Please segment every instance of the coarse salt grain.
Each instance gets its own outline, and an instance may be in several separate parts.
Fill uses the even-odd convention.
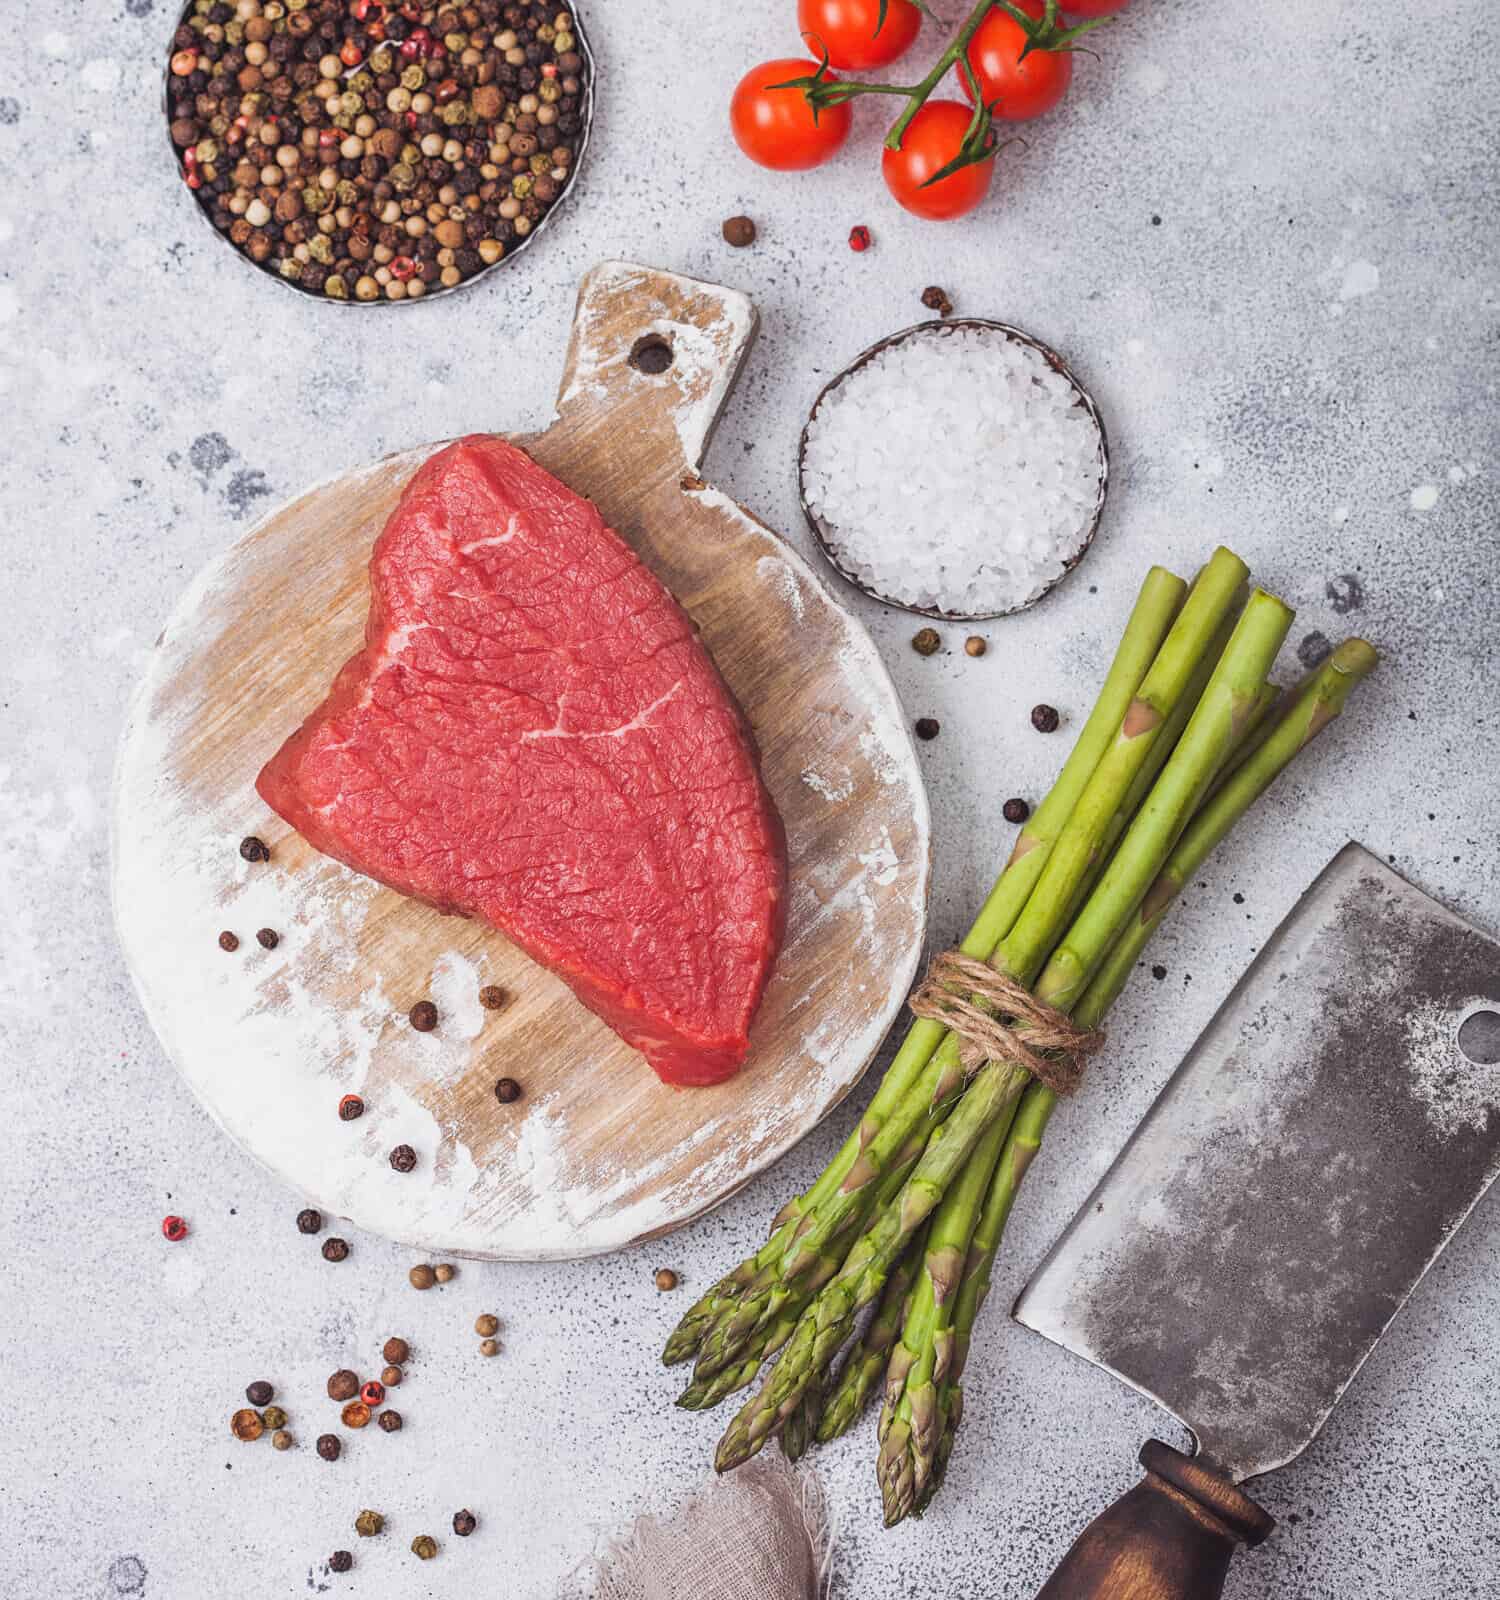
[[[839,566],[874,593],[902,604],[973,615],[1013,610],[1035,601],[1061,577],[1085,543],[1098,501],[1103,464],[1101,432],[1072,383],[1031,346],[997,330],[956,329],[917,334],[887,347],[827,393],[808,426],[801,489]]]

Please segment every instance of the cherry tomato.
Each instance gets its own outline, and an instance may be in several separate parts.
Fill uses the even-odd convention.
[[[888,188],[896,200],[915,215],[933,220],[946,220],[962,216],[978,205],[989,189],[995,166],[994,155],[979,164],[966,166],[927,187],[922,186],[957,154],[973,116],[970,106],[952,100],[929,100],[919,109],[905,131],[900,149],[884,149],[881,168]]]
[[[1062,0],[1061,10],[1073,16],[1083,18],[1095,18],[1111,15],[1123,9],[1130,0]]]
[[[823,108],[815,118],[801,89],[767,87],[816,73],[819,62],[800,58],[778,58],[757,65],[741,79],[733,94],[730,110],[732,135],[744,154],[760,165],[777,170],[799,170],[814,167],[828,160],[847,139],[852,113],[848,102]]]
[[[1022,57],[1027,41],[1025,31],[1009,13],[998,7],[988,12],[967,48],[967,57],[981,95],[995,117],[1012,121],[1030,120],[1052,109],[1063,97],[1072,79],[1073,57],[1066,51],[1034,49]],[[1039,20],[1045,13],[1044,0],[1013,0],[1020,10]],[[966,95],[973,98],[967,79],[960,74]]]
[[[909,0],[888,0],[884,23],[880,22],[880,0],[799,0],[798,13],[799,27],[811,46],[825,50],[832,66],[846,70],[868,70],[892,64],[908,50],[920,29],[921,13]]]

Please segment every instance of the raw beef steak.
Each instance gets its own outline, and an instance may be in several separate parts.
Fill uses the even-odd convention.
[[[784,918],[785,840],[743,719],[686,614],[593,507],[504,440],[473,435],[443,449],[418,470],[373,548],[365,648],[343,667],[326,699],[259,774],[259,794],[318,849],[364,874],[443,910],[487,921],[557,975],[670,1083],[706,1085],[733,1075],[745,1057],[751,1023],[780,941]]]

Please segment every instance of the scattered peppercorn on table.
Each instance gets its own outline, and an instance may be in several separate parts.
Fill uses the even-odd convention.
[[[1076,1512],[1135,1480],[1120,1440],[1162,1426],[1147,1403],[1008,1324],[1003,1311],[1272,928],[1350,831],[1475,922],[1500,927],[1500,821],[1493,803],[1496,488],[1492,95],[1500,74],[1500,7],[1467,7],[1461,51],[1421,51],[1430,4],[1198,6],[1136,0],[1085,42],[1067,99],[1002,154],[987,198],[967,219],[933,226],[900,209],[881,184],[879,141],[900,103],[862,102],[842,156],[814,172],[769,173],[742,160],[725,127],[732,86],[759,59],[802,52],[794,2],[710,7],[677,0],[580,0],[576,67],[540,32],[570,6],[455,5],[451,27],[387,4],[228,0],[183,14],[178,0],[37,0],[13,11],[0,99],[0,400],[8,420],[0,511],[13,553],[0,649],[1,1028],[9,1179],[1,1205],[7,1424],[0,1441],[5,1596],[188,1600],[205,1595],[554,1599],[598,1541],[702,1480],[716,1427],[670,1404],[681,1384],[656,1361],[667,1334],[728,1264],[761,1244],[766,1214],[811,1183],[856,1122],[879,1073],[777,1166],[700,1223],[626,1253],[582,1263],[499,1267],[382,1240],[270,1177],[185,1095],[136,1000],[110,929],[107,820],[113,756],[125,701],[188,577],[296,489],[410,444],[548,416],[577,283],[598,259],[625,255],[745,290],[764,320],[745,380],[722,418],[704,473],[818,560],[796,502],[795,441],[818,389],[879,337],[945,312],[1010,321],[1065,353],[1109,423],[1110,499],[1087,561],[1021,616],[963,624],[883,609],[824,574],[872,633],[904,703],[934,814],[932,942],[952,940],[1073,743],[1140,576],[1154,562],[1182,571],[1223,540],[1299,613],[1286,648],[1309,664],[1348,633],[1380,643],[1386,659],[1331,733],[1184,893],[1114,1010],[1111,1042],[1033,1163],[967,1366],[964,1436],[933,1512],[884,1534],[870,1435],[809,1457],[840,1524],[839,1584],[857,1596],[1034,1594],[1070,1539]],[[1482,1208],[1445,1258],[1442,1284],[1387,1336],[1316,1447],[1259,1493],[1281,1531],[1238,1575],[1236,1600],[1323,1593],[1420,1600],[1491,1592],[1500,1221]],[[356,1076],[329,1078],[319,1139],[370,1139],[372,1181],[416,1192],[431,1170],[388,1165],[407,1133]],[[490,1111],[526,1124],[537,1170],[560,1158],[532,1062],[495,1049],[476,1088]],[[203,906],[205,956],[226,971],[289,959],[304,931],[271,912],[237,918]],[[442,992],[387,995],[396,1046],[417,1052],[444,1037]],[[224,880],[265,870],[247,817],[218,850]],[[892,80],[918,78],[947,36],[927,21]],[[478,1002],[486,1038],[503,1039],[516,996]],[[423,998],[441,1013],[431,1035],[408,1018]],[[365,296],[401,315],[333,314]],[[843,775],[808,765],[835,798]]]

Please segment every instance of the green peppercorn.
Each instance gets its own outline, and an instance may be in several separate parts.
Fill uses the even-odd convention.
[[[284,1429],[288,1420],[285,1410],[278,1406],[272,1405],[266,1407],[262,1414],[262,1420],[266,1428],[274,1430]]]
[[[533,184],[532,177],[522,174],[513,178],[511,185],[512,194],[518,199],[524,199],[531,195]]]
[[[411,63],[404,68],[400,76],[400,82],[401,86],[411,91],[415,91],[421,88],[426,82],[426,74],[423,68],[415,63]]]
[[[411,1550],[420,1559],[425,1561],[434,1558],[438,1552],[437,1542],[429,1535],[422,1534],[414,1538],[411,1545]]]
[[[375,1537],[383,1531],[384,1525],[384,1516],[373,1510],[365,1509],[360,1512],[355,1520],[355,1530],[362,1537]]]

